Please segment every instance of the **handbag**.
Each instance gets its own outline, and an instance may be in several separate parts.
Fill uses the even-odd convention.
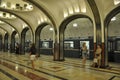
[[[96,63],[97,63],[98,59],[97,61],[97,58],[94,58],[93,62]]]

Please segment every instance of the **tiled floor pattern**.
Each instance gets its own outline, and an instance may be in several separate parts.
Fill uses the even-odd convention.
[[[47,56],[41,55],[41,57],[35,61],[35,66],[36,64],[35,70],[32,70],[31,65],[32,64],[27,64],[30,62],[28,56],[29,55],[18,55],[7,53],[0,52],[0,80],[120,80],[120,76],[119,67],[120,65],[118,64],[115,65],[114,68],[108,69],[102,69],[94,68],[90,67],[90,66],[92,62],[88,60],[86,66],[84,67],[82,67],[81,63],[81,59],[73,59],[65,58],[67,59],[63,62],[53,61],[53,57],[51,56]],[[112,69],[116,69],[114,70],[112,70]]]
[[[39,79],[44,80],[48,80],[44,78],[34,74],[28,71],[23,71],[25,70],[21,68],[10,64],[6,62],[1,62],[0,60],[0,64],[4,66],[13,70],[14,71],[18,72],[18,73],[23,75],[33,80],[41,80]]]
[[[99,68],[95,68],[91,67],[92,61],[88,60],[86,66],[84,67],[90,69],[95,70],[99,70],[100,71],[113,73],[120,74],[120,63],[110,63],[110,67],[109,67],[105,69]],[[81,63],[82,63],[81,60],[82,59],[75,59],[67,58],[65,62],[64,60],[64,63],[61,63],[67,65],[71,65],[75,67],[83,67]],[[50,60],[52,59],[48,58],[51,56],[46,56],[46,58],[43,57],[39,59],[46,61],[52,62],[54,62]],[[58,64],[60,64],[59,62]]]

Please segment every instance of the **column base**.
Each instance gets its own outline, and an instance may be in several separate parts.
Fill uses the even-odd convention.
[[[53,59],[53,61],[65,61],[65,59]]]

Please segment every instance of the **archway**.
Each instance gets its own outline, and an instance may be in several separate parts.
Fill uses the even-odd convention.
[[[120,13],[119,13],[113,17],[110,22],[108,26],[108,62],[120,62],[120,54],[119,56],[120,50],[120,29],[119,31],[120,25],[119,27],[120,23],[120,19],[119,21],[120,15]]]
[[[120,18],[119,14],[120,16],[120,6],[118,6],[118,7],[112,10],[106,17],[105,22],[104,20],[105,32],[105,54],[106,52],[105,56],[105,60],[108,65],[110,64],[107,62],[120,62],[120,55],[116,53],[120,53],[119,50],[118,46],[119,44],[119,34],[120,36],[118,29],[119,31],[118,27],[120,26],[118,26],[120,23],[118,22],[120,22],[118,18]]]
[[[72,16],[63,21],[61,25],[60,26],[60,30],[59,28],[60,32],[60,59],[64,60],[65,55],[64,57],[65,53],[65,48],[64,50],[65,46],[64,44],[65,38],[65,29],[67,29],[67,26],[71,26],[69,25],[70,22],[73,26],[74,21],[77,22],[77,25],[81,25],[79,23],[80,20],[79,19],[83,20],[82,19],[84,20],[85,19],[89,21],[92,28],[93,29],[92,21],[91,20],[88,16],[84,15],[75,15],[73,16]],[[75,54],[76,52],[76,55],[70,54],[73,58],[73,55],[75,57],[79,57],[79,52],[80,42],[80,37],[82,39],[82,38],[77,32],[73,32],[77,34],[76,38],[75,39],[75,35],[74,33],[74,38],[72,35],[73,39],[71,39],[73,43],[73,49],[71,49]],[[71,29],[71,33],[70,31],[69,34],[72,33],[73,29],[76,29],[74,28],[76,27],[73,28],[71,25],[72,31]],[[92,36],[87,36],[89,40],[89,38]],[[69,37],[69,41],[70,39],[72,37]],[[82,41],[87,39],[85,39],[81,40]],[[93,46],[90,48],[93,49]],[[93,34],[92,37],[93,39]],[[73,24],[72,22],[73,20]],[[68,52],[69,54],[69,51]]]
[[[27,27],[23,29],[21,33],[21,52],[19,53],[24,54],[26,53],[24,52],[28,52],[29,45],[30,43],[28,42],[32,42],[31,41],[30,37],[31,39],[31,34],[29,28]],[[27,36],[26,37],[26,35],[27,35]]]
[[[7,52],[8,50],[8,33],[6,33],[4,37],[4,51]]]
[[[10,52],[13,53],[15,52],[15,45],[16,41],[15,40],[15,35],[18,33],[15,31],[13,31],[11,35],[11,39],[10,48]]]
[[[2,35],[0,33],[0,51],[2,51],[3,47],[2,39]]]
[[[53,43],[54,37],[53,38],[54,34],[53,36],[54,32],[54,28],[48,23],[43,23],[40,25],[39,26],[36,30],[35,35],[35,40],[36,44],[37,52],[38,53],[49,55],[53,55],[53,49],[54,41]]]

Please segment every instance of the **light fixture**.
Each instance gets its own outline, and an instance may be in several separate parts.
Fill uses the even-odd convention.
[[[80,12],[80,10],[79,5],[75,5],[74,8],[75,13],[76,12]]]
[[[74,22],[73,27],[77,27],[78,25],[79,24],[75,23]]]
[[[53,31],[53,28],[49,28],[50,31]]]
[[[34,7],[32,5],[28,5],[26,8],[30,10]]]
[[[68,12],[66,11],[64,11],[64,17],[65,19],[68,15]]]
[[[0,17],[2,17],[2,13],[0,13]]]
[[[45,16],[44,20],[47,21],[47,18]]]
[[[13,15],[11,15],[12,18],[17,18]]]
[[[42,21],[38,20],[38,24],[42,23],[40,22]]]
[[[117,20],[116,19],[116,17],[114,17],[110,20],[113,21]]]
[[[80,8],[82,13],[86,13],[87,9],[86,11],[86,5],[85,0],[80,0]]]
[[[23,30],[25,28],[24,24],[23,26]]]
[[[79,8],[75,8],[75,12],[80,12],[80,9]]]
[[[0,23],[5,23],[2,21],[0,21]]]
[[[11,7],[13,9],[15,9],[15,5],[12,4]]]
[[[27,25],[25,24],[23,24],[23,28],[27,27]]]
[[[114,0],[114,5],[116,5],[120,3],[120,0]]]
[[[6,14],[6,17],[9,18],[10,16],[10,14]]]
[[[0,6],[6,8],[6,3],[4,3]]]
[[[74,12],[73,13],[73,9],[74,8],[70,7],[68,8],[69,14],[73,14]]]
[[[41,22],[44,22],[43,18],[41,16]]]
[[[81,12],[86,13],[86,8],[82,8],[81,11]]]
[[[14,29],[13,27],[12,31],[16,30]]]

